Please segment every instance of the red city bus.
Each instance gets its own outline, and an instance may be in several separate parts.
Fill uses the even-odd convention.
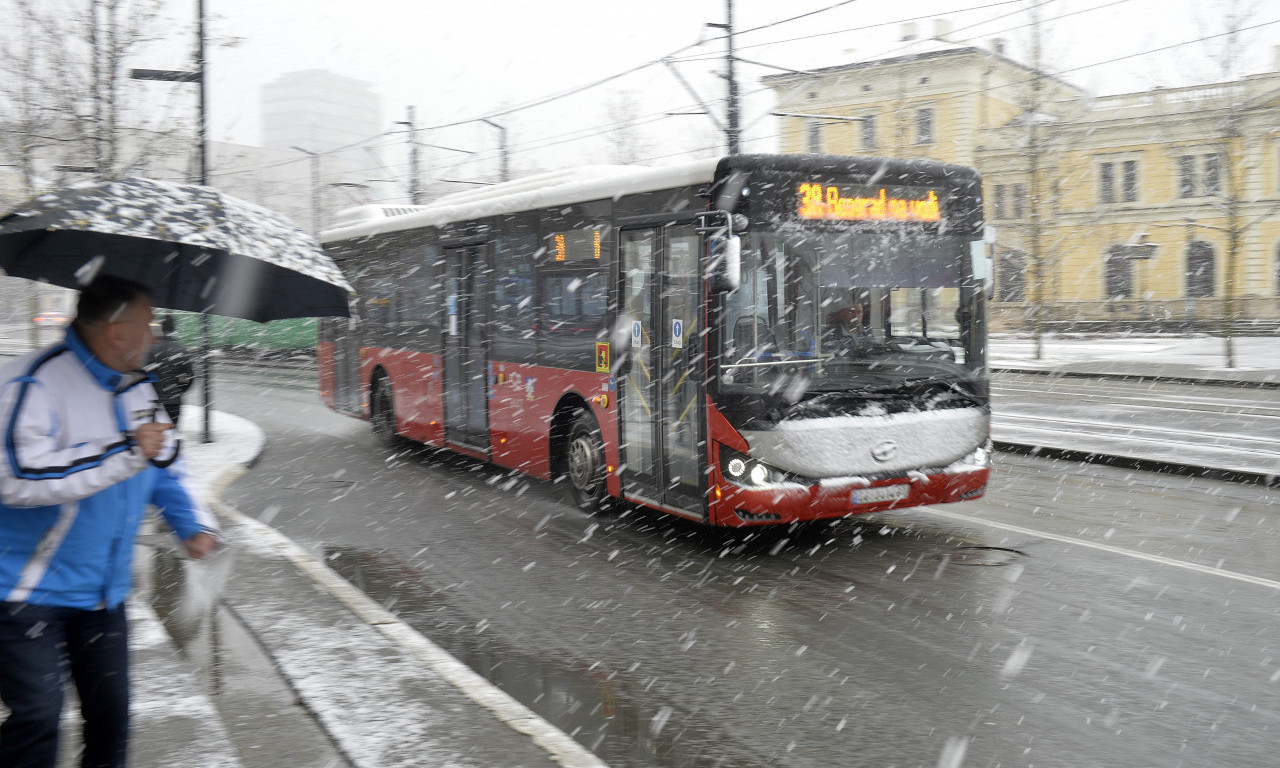
[[[958,501],[982,496],[988,479],[990,447],[980,178],[972,169],[931,162],[848,157],[740,155],[663,168],[590,168],[547,174],[447,197],[427,206],[354,208],[322,240],[357,291],[358,320],[325,320],[318,348],[322,396],[331,408],[365,418],[388,444],[403,438],[447,449],[544,479],[565,480],[577,506],[590,511],[620,499],[722,527],[831,519],[889,508]]]

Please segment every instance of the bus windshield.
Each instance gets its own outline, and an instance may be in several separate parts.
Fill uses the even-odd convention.
[[[971,334],[961,332],[962,306],[968,295],[961,288],[961,269],[970,252],[970,239],[896,227],[875,231],[763,230],[743,236],[741,286],[725,297],[721,316],[719,389],[722,393],[782,395],[791,403],[803,399],[805,393],[887,389],[918,380],[955,381],[971,377],[979,362],[965,344]]]

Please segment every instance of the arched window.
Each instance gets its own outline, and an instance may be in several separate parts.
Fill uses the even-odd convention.
[[[1187,298],[1202,298],[1213,297],[1216,292],[1216,279],[1215,254],[1213,246],[1205,241],[1193,241],[1188,246],[1186,256],[1185,285]]]
[[[1134,283],[1133,278],[1133,266],[1126,247],[1121,245],[1113,245],[1108,250],[1104,257],[1105,298],[1109,300],[1133,298]]]

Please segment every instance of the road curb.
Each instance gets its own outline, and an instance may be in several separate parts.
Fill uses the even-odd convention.
[[[1026,443],[993,440],[993,447],[998,451],[1036,457],[1059,459],[1088,464],[1099,464],[1107,466],[1229,482],[1254,484],[1266,487],[1280,487],[1280,473],[1271,474],[1238,470],[1233,470],[1122,456],[1091,451],[1057,448]]]
[[[1118,380],[1138,383],[1147,382],[1161,382],[1179,384],[1197,384],[1232,387],[1270,389],[1280,389],[1280,380],[1257,381],[1240,379],[1230,379],[1113,372],[1094,372],[1065,370],[1049,368],[991,367],[990,373],[1039,375],[1063,378],[1076,378]]]

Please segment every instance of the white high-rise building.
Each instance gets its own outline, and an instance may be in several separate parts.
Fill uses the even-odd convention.
[[[307,172],[312,190],[309,228],[317,232],[332,222],[335,211],[363,202],[382,199],[390,192],[397,193],[399,185],[388,182],[388,174],[378,151],[379,135],[389,127],[383,122],[380,97],[366,82],[318,69],[285,74],[261,88],[262,146],[277,156],[292,154],[310,165]]]
[[[263,147],[284,149],[296,147],[318,152],[328,152],[347,145],[367,140],[385,129],[381,113],[381,98],[370,89],[369,83],[323,70],[314,69],[285,74],[261,88]]]

